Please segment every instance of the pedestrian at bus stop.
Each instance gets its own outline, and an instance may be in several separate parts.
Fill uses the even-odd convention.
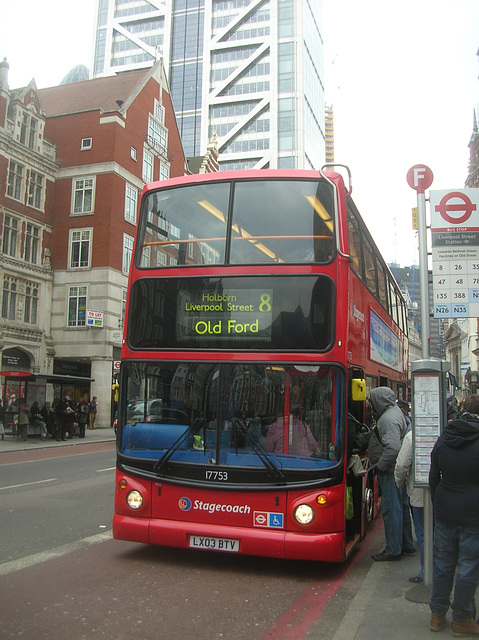
[[[19,414],[18,431],[19,439],[24,442],[27,441],[29,420],[29,412],[27,407],[25,398],[20,398],[19,405]]]
[[[40,427],[40,432],[41,440],[45,440],[47,438],[48,434],[47,430],[46,425],[42,418],[38,401],[34,401],[30,409],[30,424],[36,427]]]
[[[406,486],[407,494],[413,518],[414,528],[419,549],[420,555],[420,570],[416,575],[409,578],[409,582],[418,583],[423,582],[424,576],[423,572],[424,560],[424,513],[423,488],[414,487],[414,479],[412,471],[413,452],[412,439],[412,431],[409,431],[404,437],[400,451],[397,458],[394,472],[396,484],[399,488]]]
[[[432,594],[430,602],[431,617],[430,626],[431,631],[439,631],[447,625],[446,615],[450,606],[452,611],[452,634],[457,637],[479,637],[479,626],[476,621],[475,595],[479,581],[479,395],[472,395],[465,399],[462,412],[446,424],[431,453],[429,483],[434,515],[433,576]],[[452,605],[449,598],[454,585],[454,592]]]
[[[48,434],[50,438],[56,437],[56,431],[55,416],[49,401],[45,401],[45,402],[40,411],[40,415],[42,416],[42,420],[45,422]]]
[[[98,404],[97,400],[97,396],[93,396],[93,397],[88,406],[89,414],[89,429],[95,429],[95,424],[97,412]]]
[[[85,433],[86,425],[88,421],[89,417],[88,405],[83,398],[77,405],[77,411],[79,430],[79,438],[85,438]]]
[[[73,426],[75,414],[74,406],[68,395],[65,395],[63,399],[60,399],[56,405],[55,410],[57,422],[57,429],[56,440],[60,442],[60,435],[62,441],[66,441],[66,435],[67,431],[72,438],[73,436]]]
[[[400,488],[396,486],[394,475],[395,463],[401,447],[402,441],[408,430],[408,426],[404,414],[397,405],[394,392],[388,387],[379,387],[371,390],[370,397],[371,403],[377,419],[376,425],[372,432],[369,443],[369,453],[370,461],[377,471],[378,484],[381,495],[381,509],[383,517],[385,536],[385,547],[382,552],[372,555],[372,559],[376,561],[400,560],[403,554],[411,554],[415,552],[407,494],[404,487]]]

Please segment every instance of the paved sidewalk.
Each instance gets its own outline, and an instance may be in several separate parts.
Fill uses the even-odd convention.
[[[430,611],[428,606],[430,591],[425,585],[413,585],[407,580],[417,572],[419,560],[419,552],[413,556],[406,556],[399,562],[373,562],[362,584],[351,602],[345,615],[331,640],[370,640],[374,638],[381,640],[423,640],[431,637],[429,626]],[[438,639],[452,637],[450,628],[438,633]],[[382,530],[376,539],[382,544],[383,536]],[[382,547],[378,547],[374,552],[380,551]]]
[[[58,442],[54,439],[41,440],[39,436],[29,436],[26,442],[17,441],[16,436],[9,435],[5,435],[3,441],[0,437],[0,455],[4,452],[12,452],[37,449],[82,445],[97,442],[104,442],[115,441],[115,431],[111,428],[96,428],[92,430],[87,429],[85,438],[74,437],[65,441]]]

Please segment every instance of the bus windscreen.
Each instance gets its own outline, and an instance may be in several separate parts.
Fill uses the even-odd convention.
[[[147,194],[142,205],[142,225],[138,232],[137,265],[140,269],[185,265],[296,263],[322,263],[331,261],[334,251],[334,200],[332,187],[323,180],[262,180],[221,182],[162,189]]]

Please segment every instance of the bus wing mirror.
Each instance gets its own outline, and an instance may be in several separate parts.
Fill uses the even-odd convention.
[[[361,402],[366,400],[366,383],[365,379],[357,378],[351,379],[351,396],[353,401],[357,401]]]

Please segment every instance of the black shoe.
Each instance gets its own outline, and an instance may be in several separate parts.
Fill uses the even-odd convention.
[[[409,577],[409,582],[414,583],[422,583],[424,579],[416,575],[410,578]]]
[[[401,560],[401,555],[392,555],[388,554],[385,550],[380,553],[372,555],[371,558],[375,561],[397,561]]]
[[[416,553],[416,549],[414,547],[412,548],[402,550],[402,555],[412,555]]]

